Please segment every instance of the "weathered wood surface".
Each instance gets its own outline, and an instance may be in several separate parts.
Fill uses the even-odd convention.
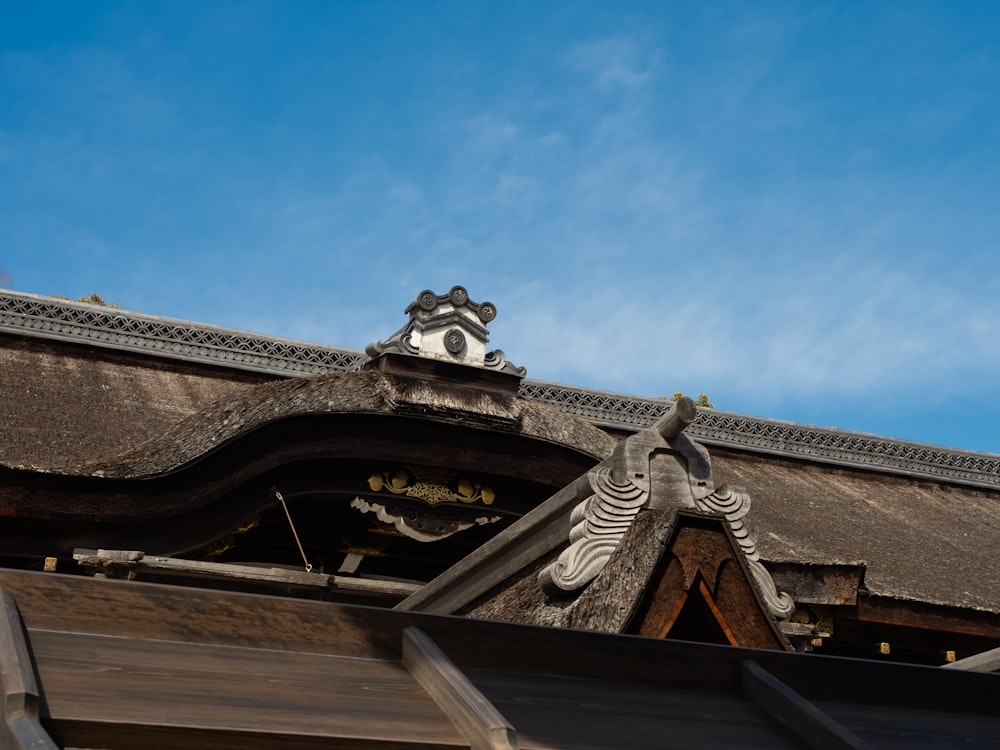
[[[949,607],[930,605],[921,602],[864,595],[858,597],[857,608],[857,620],[864,622],[930,629],[1000,640],[1000,614],[989,612],[977,612]]]
[[[971,714],[980,727],[993,726],[1000,737],[1000,679],[998,675],[557,629],[308,601],[0,569],[0,585],[8,588],[20,607],[46,701],[41,710],[42,724],[73,736],[75,747],[134,748],[310,748],[324,746],[310,727],[334,731],[324,720],[305,719],[325,712],[378,725],[380,711],[391,711],[396,695],[406,704],[401,711],[439,728],[443,741],[419,747],[452,747],[442,733],[461,737],[435,703],[412,680],[401,664],[402,633],[408,626],[421,628],[518,731],[521,748],[661,747],[672,731],[692,736],[715,725],[732,747],[772,747],[768,742],[743,742],[711,713],[716,701],[742,703],[742,660],[752,659],[806,699],[946,714],[952,728]],[[409,733],[397,739],[352,737],[342,728],[336,747],[417,747]],[[299,734],[267,732],[273,710],[298,716]],[[704,696],[706,711],[681,720],[680,693]],[[103,700],[133,689],[148,701]],[[131,706],[131,714],[118,720],[107,712]],[[198,722],[212,712],[215,706],[214,728]],[[609,733],[616,724],[623,737],[609,742]],[[626,699],[649,694],[661,702]],[[167,719],[180,716],[191,724],[168,723]],[[127,737],[117,745],[100,737]],[[494,691],[494,685],[509,685],[508,693]],[[223,721],[230,710],[243,718]],[[727,746],[713,741],[688,746]],[[560,684],[568,693],[552,692]]]
[[[796,602],[810,604],[833,605],[856,605],[858,591],[863,579],[865,570],[864,565],[807,565],[783,563],[769,563],[768,568],[776,585],[779,590],[793,592]]]
[[[930,708],[992,714],[1000,703],[1000,680],[996,675],[771,651],[763,651],[537,627],[356,606],[132,582],[0,569],[0,583],[15,597],[27,630],[59,630],[129,637],[323,653],[364,658],[398,659],[403,629],[414,625],[427,633],[458,666],[600,679],[608,678],[688,687],[737,691],[741,690],[740,658],[752,658],[793,687],[819,699],[839,700],[846,696],[873,704],[920,705]]]
[[[49,723],[61,744],[83,747],[122,748],[151,747],[145,740],[149,731],[162,738],[154,746],[176,748],[216,747],[216,737],[241,738],[244,747],[312,747],[319,738],[337,747],[460,748],[468,744],[399,661],[360,659],[320,654],[47,631],[32,632],[32,645],[44,689]]]
[[[812,750],[869,750],[870,746],[841,724],[751,660],[744,661],[744,694],[804,741]]]
[[[403,630],[402,658],[403,664],[427,693],[452,721],[456,727],[468,740],[472,750],[518,750],[518,741],[515,729],[425,633],[413,627]]]
[[[269,568],[228,563],[220,563],[144,554],[140,551],[112,550],[75,550],[73,556],[79,565],[93,568],[115,577],[132,578],[146,574],[192,579],[245,581],[298,589],[329,591],[354,594],[369,594],[382,597],[405,597],[419,589],[422,584],[328,574],[273,567]]]
[[[676,513],[668,511],[647,511],[639,514],[612,555],[604,569],[580,596],[573,610],[572,627],[603,632],[624,632],[641,602],[646,588],[665,550],[671,534]]]
[[[609,681],[533,675],[527,680],[524,675],[504,672],[465,669],[465,673],[517,729],[522,750],[550,750],[557,747],[578,750],[662,750],[666,748],[755,748],[771,750],[803,749],[802,743],[759,708],[737,692],[692,689],[623,681]]]
[[[602,572],[582,595],[573,610],[570,622],[573,627],[610,632],[631,632],[654,637],[666,637],[686,604],[689,595],[704,599],[705,608],[718,610],[719,632],[731,634],[723,642],[758,648],[787,650],[789,646],[757,592],[752,576],[743,563],[743,553],[733,539],[724,519],[689,512],[645,511],[639,515]],[[695,579],[700,575],[708,594],[703,596]],[[706,632],[705,637],[687,636],[693,639],[717,642]]]
[[[7,591],[0,587],[0,717],[0,747],[11,750],[56,750],[56,746],[39,723],[39,691],[25,636],[15,601]]]
[[[889,750],[910,750],[915,747],[976,749],[995,750],[1000,740],[997,717],[988,717],[963,714],[953,714],[901,707],[855,703],[816,701],[816,706],[872,746]]]
[[[524,568],[529,566],[567,540],[570,529],[570,513],[582,496],[590,490],[589,480],[583,475],[484,544],[473,553],[457,563],[395,607],[399,610],[418,611],[439,614],[451,614],[461,611]]]
[[[944,668],[976,671],[985,672],[996,672],[1000,671],[1000,648],[996,648],[958,660],[954,662],[942,665]]]

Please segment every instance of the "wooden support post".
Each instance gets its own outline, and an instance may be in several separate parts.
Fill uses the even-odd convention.
[[[402,656],[403,664],[435,702],[469,741],[472,750],[518,750],[518,742],[515,730],[495,707],[456,666],[429,636],[418,628],[408,627],[403,631]]]
[[[4,589],[0,587],[0,708],[3,718],[0,728],[0,747],[16,750],[59,750],[57,746],[40,724],[38,715],[39,693],[19,613],[13,597]]]
[[[812,750],[867,750],[870,746],[841,724],[807,700],[754,661],[747,660],[743,662],[743,692],[750,699],[805,742]]]

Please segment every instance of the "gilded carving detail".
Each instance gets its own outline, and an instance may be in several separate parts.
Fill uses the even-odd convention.
[[[418,470],[410,467],[371,473],[367,483],[373,492],[385,492],[419,499],[430,505],[447,502],[471,504],[480,503],[487,506],[492,505],[496,496],[494,490],[488,486],[464,477],[452,474],[446,470],[423,467]]]

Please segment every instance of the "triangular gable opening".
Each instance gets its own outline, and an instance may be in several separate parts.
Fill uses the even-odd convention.
[[[657,568],[650,577],[643,597],[626,632],[645,636],[749,647],[788,649],[787,642],[779,633],[773,618],[761,601],[739,551],[721,520],[682,513]]]
[[[726,645],[741,645],[714,600],[699,571],[688,590],[674,586],[683,575],[680,563],[673,557],[672,562],[654,584],[654,593],[649,602],[639,612],[632,630],[639,635]]]

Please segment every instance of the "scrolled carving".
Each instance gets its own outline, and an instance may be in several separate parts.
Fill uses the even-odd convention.
[[[615,478],[611,467],[599,466],[587,474],[593,494],[575,507],[571,515],[570,545],[562,552],[557,560],[539,573],[538,584],[548,596],[557,596],[578,590],[594,579],[607,562],[648,497],[648,490],[635,484],[627,478],[620,480]]]
[[[778,618],[787,617],[794,609],[794,601],[787,593],[779,592],[770,574],[760,561],[756,546],[756,534],[748,523],[747,517],[751,504],[751,499],[748,493],[740,488],[724,485],[705,497],[695,500],[699,510],[720,513],[724,515],[740,547],[765,603],[774,616]]]
[[[435,467],[418,467],[407,466],[372,473],[366,481],[373,492],[386,492],[396,495],[402,495],[420,500],[429,505],[441,503],[455,503],[492,505],[496,496],[495,491],[489,486]]]
[[[377,519],[383,523],[392,525],[398,532],[412,539],[422,542],[434,542],[475,526],[495,523],[501,519],[500,515],[477,511],[471,508],[434,509],[396,501],[383,502],[356,497],[349,505],[363,513],[374,513]]]
[[[759,559],[747,559],[748,566],[756,581],[763,599],[767,607],[776,618],[781,619],[789,616],[795,610],[795,604],[791,596],[785,592],[778,592],[772,577]]]
[[[486,354],[484,361],[484,366],[488,369],[509,372],[516,375],[523,376],[526,371],[524,367],[518,367],[507,361],[505,354],[502,350],[498,349]]]

